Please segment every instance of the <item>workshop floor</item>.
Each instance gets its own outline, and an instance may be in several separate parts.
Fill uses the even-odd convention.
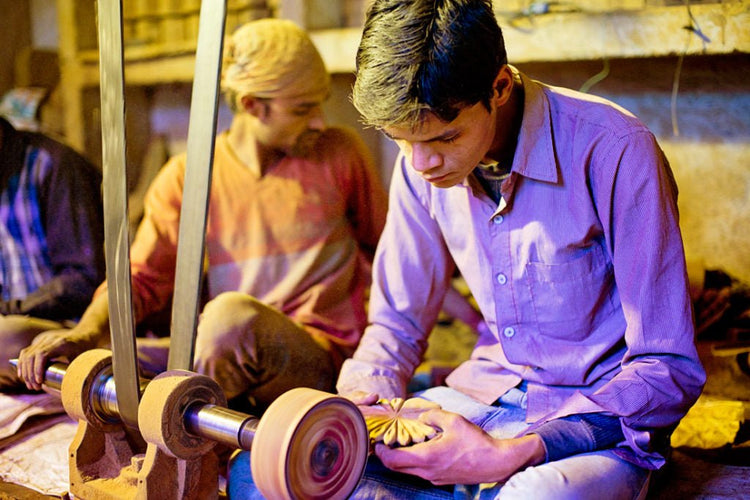
[[[750,498],[750,376],[737,369],[735,361],[733,357],[717,358],[712,356],[709,344],[702,344],[700,350],[709,374],[709,381],[702,397],[674,435],[680,441],[675,449],[670,465],[660,472],[652,484],[649,500],[696,499],[727,499]],[[49,415],[29,416],[21,427],[9,437],[0,436],[0,499],[37,500],[66,498],[67,446],[75,431],[75,424],[65,415],[54,410],[55,401],[45,401]],[[438,326],[432,336],[425,365],[421,367],[419,381],[439,380],[448,368],[463,359],[471,349],[474,339],[468,328],[458,322]],[[34,404],[38,411],[45,413],[43,404]],[[50,477],[48,483],[40,485],[46,474]],[[0,400],[0,418],[4,407]]]

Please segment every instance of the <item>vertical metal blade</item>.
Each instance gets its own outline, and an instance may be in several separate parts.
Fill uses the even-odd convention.
[[[120,0],[98,0],[102,144],[103,158],[103,198],[104,212],[106,273],[108,285],[110,323],[113,357],[113,368],[118,408],[122,422],[131,427],[137,428],[138,405],[140,397],[138,369],[136,358],[135,335],[133,316],[129,249],[126,157],[122,21],[122,6]]]
[[[195,338],[202,285],[205,229],[213,161],[215,134],[218,112],[219,84],[226,13],[226,0],[203,0],[201,6],[188,134],[186,170],[179,229],[175,285],[171,324],[171,338],[168,368],[192,370]]]

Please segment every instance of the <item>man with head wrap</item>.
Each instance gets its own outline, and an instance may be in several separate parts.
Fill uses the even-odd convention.
[[[329,92],[329,78],[322,60],[306,33],[288,20],[264,19],[241,26],[227,42],[221,87],[234,114],[231,126],[217,136],[206,232],[205,305],[201,313],[196,340],[194,369],[218,381],[233,407],[257,412],[292,387],[303,386],[332,391],[341,362],[353,352],[366,322],[364,300],[372,256],[384,223],[387,198],[364,145],[354,133],[340,128],[326,128],[321,107]],[[145,214],[130,250],[135,318],[138,322],[169,305],[173,292],[178,230],[186,158],[184,154],[171,158],[155,178],[145,198]],[[19,356],[19,374],[30,389],[39,389],[45,363],[54,358],[72,358],[86,350],[109,342],[107,291],[104,283],[75,329],[43,332]],[[139,360],[147,371],[157,372],[166,366],[168,339],[138,339]]]

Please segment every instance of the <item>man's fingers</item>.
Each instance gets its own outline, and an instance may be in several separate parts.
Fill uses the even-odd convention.
[[[17,371],[17,375],[24,383],[28,389],[31,389],[29,382],[26,376],[27,371],[26,367],[28,362],[26,352],[28,348],[25,348],[20,351],[18,358]]]
[[[415,461],[413,453],[409,450],[414,447],[404,448],[394,448],[381,443],[377,443],[374,449],[375,453],[388,468],[401,472],[406,472],[406,469],[413,470],[415,467]]]
[[[382,443],[377,443],[374,448],[374,452],[384,465],[390,469],[398,472],[415,475],[427,479],[431,475],[430,471],[437,461],[434,453],[439,453],[430,440],[405,447],[390,447]]]
[[[459,415],[440,409],[426,411],[419,415],[419,420],[429,425],[438,430],[442,430],[450,426],[453,421],[461,418]]]
[[[374,404],[378,401],[379,396],[375,393],[360,391],[349,392],[351,393],[340,394],[340,396],[351,401],[356,405],[361,406],[366,406]]]
[[[41,389],[41,386],[44,380],[44,374],[46,366],[47,357],[43,355],[38,355],[34,357],[33,370],[33,378],[37,386]]]
[[[27,388],[31,390],[41,390],[41,386],[44,378],[44,372],[46,365],[46,356],[39,353],[35,347],[29,347],[22,350],[19,354],[17,370],[17,374],[24,382]]]

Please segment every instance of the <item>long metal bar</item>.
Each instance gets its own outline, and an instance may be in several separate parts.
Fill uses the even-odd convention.
[[[120,0],[98,0],[98,13],[103,175],[103,193],[106,271],[108,286],[110,324],[113,358],[113,366],[118,406],[122,422],[133,429],[138,427],[138,406],[140,398],[138,368],[136,359],[135,332],[133,318],[129,248],[125,121],[122,18],[122,5]]]
[[[218,115],[218,90],[221,66],[227,0],[203,0],[201,5],[194,78],[189,120],[186,169],[179,228],[177,261],[171,325],[171,341],[167,369],[179,369],[192,370],[195,338],[203,278],[204,241],[213,162],[215,133]]]
[[[259,421],[257,417],[227,408],[212,404],[195,403],[187,407],[184,413],[184,419],[185,429],[194,435],[215,441],[228,446],[250,451]],[[91,406],[95,413],[103,420],[116,420],[120,417],[121,413],[115,391],[115,384],[111,373],[105,372],[98,376],[92,391],[93,399]],[[52,363],[46,368],[43,382],[46,388],[59,392],[68,366],[63,363]],[[140,380],[141,391],[148,384],[148,380]],[[9,360],[13,366],[17,366],[17,358]]]
[[[258,418],[224,407],[208,404],[196,404],[187,408],[184,415],[185,419],[185,426],[188,431],[198,436],[208,439],[236,448],[247,450],[251,450],[252,444],[259,422]]]

